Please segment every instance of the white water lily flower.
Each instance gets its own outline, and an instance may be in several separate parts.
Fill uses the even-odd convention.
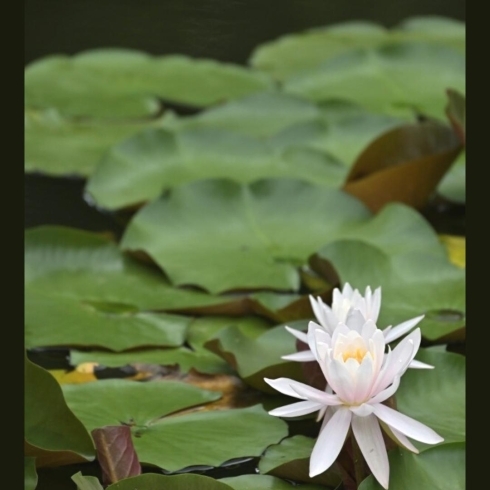
[[[317,320],[327,333],[332,334],[339,323],[343,323],[350,327],[351,322],[358,322],[358,318],[352,319],[352,315],[356,315],[356,309],[360,312],[364,320],[371,320],[376,323],[379,315],[381,304],[381,287],[376,288],[373,293],[370,287],[366,287],[364,297],[358,290],[351,287],[347,282],[341,292],[337,287],[333,290],[332,307],[325,304],[320,297],[314,298],[310,295],[309,297],[312,308]],[[401,323],[395,327],[389,326],[382,330],[386,343],[392,342],[411,330],[423,319],[424,314]],[[282,359],[303,362],[315,360],[313,353],[309,351],[303,351],[286,356]],[[409,368],[430,369],[434,367],[414,359],[410,364]],[[300,340],[307,343],[307,337],[304,333],[286,326],[288,331]]]
[[[331,335],[314,322],[310,322],[306,336],[309,346],[320,366],[328,384],[326,392],[287,378],[265,379],[267,383],[281,393],[298,398],[302,401],[272,410],[269,414],[284,417],[294,417],[319,411],[324,420],[310,459],[310,478],[322,473],[333,464],[341,450],[350,427],[364,457],[374,476],[384,488],[388,488],[389,468],[387,453],[378,419],[387,425],[401,445],[414,452],[419,452],[406,437],[428,444],[442,443],[443,438],[430,428],[382,403],[394,394],[399,386],[400,380],[419,348],[421,335],[419,327],[408,335],[391,351],[385,352],[385,337],[371,319],[350,327],[341,322]]]

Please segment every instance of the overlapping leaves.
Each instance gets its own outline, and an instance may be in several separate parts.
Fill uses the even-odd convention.
[[[172,282],[177,285],[188,284],[199,285],[213,293],[236,289],[268,288],[297,291],[299,285],[297,266],[305,262],[309,255],[335,236],[368,219],[369,213],[360,202],[339,191],[292,180],[263,180],[247,186],[224,180],[198,182],[174,189],[171,193],[151,203],[136,215],[126,230],[121,245],[125,250],[143,250],[163,268]]]
[[[222,64],[212,60],[196,60],[183,56],[154,57],[138,51],[119,49],[99,49],[81,53],[72,57],[57,55],[48,57],[32,63],[27,67],[25,79],[25,107],[38,109],[54,107],[64,115],[106,118],[124,118],[148,116],[157,113],[160,107],[159,98],[201,107],[271,88],[272,84],[266,75],[250,71],[238,66]]]
[[[139,383],[134,381],[108,380],[95,383],[64,386],[65,397],[70,407],[89,430],[106,425],[128,424],[132,427],[134,445],[140,462],[155,465],[174,472],[192,464],[218,466],[232,457],[257,456],[271,443],[277,442],[287,434],[287,425],[281,420],[272,420],[261,406],[227,410],[192,410],[182,413],[176,413],[185,408],[218,399],[221,395],[178,382],[157,382]]]

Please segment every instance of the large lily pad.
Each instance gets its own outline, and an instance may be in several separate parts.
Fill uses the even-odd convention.
[[[280,357],[296,351],[296,346],[295,338],[288,333],[282,324],[253,339],[242,333],[238,326],[231,326],[219,331],[215,338],[210,340],[204,344],[208,349],[224,358],[238,373],[243,380],[255,388],[268,393],[277,394],[277,392],[264,382],[264,377],[270,378],[285,377],[302,380],[302,372],[299,363],[284,360]],[[290,325],[298,325],[304,326],[304,322],[297,322]]]
[[[411,369],[406,372],[396,393],[397,410],[429,426],[443,437],[445,443],[465,441],[466,414],[465,409],[465,359],[462,355],[446,352],[436,352],[424,349],[420,349],[416,357],[420,361],[433,365],[435,369],[422,372]],[[414,444],[422,450],[428,450],[429,446],[415,442]]]
[[[260,138],[266,138],[289,126],[303,123],[317,119],[320,115],[320,109],[309,101],[280,92],[268,92],[254,94],[238,100],[234,100],[222,105],[212,107],[194,116],[188,116],[167,121],[167,126],[177,130],[188,129],[196,129],[200,128],[229,130]]]
[[[233,488],[226,484],[209,477],[201,475],[191,474],[175,475],[167,476],[150,473],[135,477],[129,478],[111,485],[106,490],[133,490],[137,489],[146,490],[186,490],[195,488],[201,490],[233,490]]]
[[[195,180],[215,178],[228,178],[238,182],[248,183],[267,177],[290,177],[337,187],[343,180],[346,174],[345,169],[334,159],[323,153],[313,150],[290,149],[279,153],[275,151],[265,143],[253,137],[218,129],[201,128],[173,133],[163,129],[151,129],[138,134],[111,149],[101,162],[88,182],[86,190],[100,206],[111,209],[137,204],[160,196],[164,190]]]
[[[411,490],[415,488],[422,490],[462,490],[466,489],[465,480],[465,444],[459,443],[445,444],[434,447],[418,455],[399,449],[393,451],[389,454],[390,476],[390,488],[398,490]],[[358,490],[381,490],[382,488],[371,475],[361,483]]]
[[[90,435],[66,404],[60,387],[54,378],[45,370],[31,362],[25,356],[25,372],[24,395],[25,404],[24,427],[26,445],[25,452],[26,456],[36,457],[36,466],[56,465],[84,462],[93,460],[95,456],[95,450]],[[29,469],[30,479],[33,479],[32,471]]]
[[[25,102],[27,108],[57,108],[63,115],[115,118],[139,117],[157,113],[160,98],[201,107],[271,88],[271,83],[267,76],[241,67],[209,60],[199,60],[181,56],[154,57],[138,51],[118,49],[96,49],[73,56],[53,55],[32,63],[27,67],[25,75]]]
[[[316,102],[338,99],[356,102],[364,107],[377,112],[398,115],[409,114],[417,112],[444,119],[446,102],[445,91],[448,86],[464,93],[465,81],[465,60],[464,55],[450,48],[439,45],[419,43],[387,44],[377,48],[354,49],[329,60],[322,65],[288,80],[284,87],[286,92],[305,97]],[[423,83],[419,77],[423,72]]]
[[[174,284],[198,284],[213,293],[234,289],[255,288],[272,288],[282,290],[297,290],[299,286],[299,275],[296,267],[304,262],[309,255],[334,237],[356,226],[368,217],[369,213],[360,202],[339,191],[292,180],[263,180],[247,186],[224,180],[201,181],[180,187],[143,208],[133,219],[127,228],[120,246],[127,250],[143,250],[161,266]]]
[[[306,147],[325,152],[334,157],[347,166],[351,166],[355,159],[360,153],[371,141],[384,132],[404,122],[403,119],[393,116],[373,113],[353,103],[333,101],[321,103],[321,116],[314,120],[303,123],[299,123],[286,128],[270,138],[270,144],[276,148],[281,149],[293,147]]]
[[[242,476],[231,477],[220,479],[219,482],[228,484],[233,490],[291,490],[292,486],[290,483],[275,477],[267,475],[240,475]],[[302,485],[298,488],[302,490],[325,490],[325,486],[315,485]]]
[[[300,72],[314,67],[353,48],[366,47],[375,47],[390,42],[422,41],[449,46],[464,52],[465,48],[465,24],[450,18],[435,17],[416,17],[408,19],[394,29],[388,30],[377,24],[365,21],[352,21],[341,23],[331,26],[311,29],[304,32],[286,35],[276,40],[265,43],[256,48],[252,55],[250,62],[254,67],[271,74],[278,79],[286,79]]]
[[[208,465],[217,466],[232,458],[246,456],[257,456],[269,445],[278,441],[287,434],[287,425],[282,420],[272,419],[259,405],[243,409],[205,411],[193,410],[168,416],[172,413],[194,405],[207,402],[220,397],[215,393],[203,390],[179,382],[152,382],[142,383],[120,380],[109,380],[81,385],[64,385],[65,396],[69,405],[89,430],[106,425],[131,424],[134,444],[141,463],[155,465],[170,471],[175,471],[191,465]]]
[[[132,134],[149,127],[162,125],[163,118],[145,120],[123,121],[116,123],[103,123],[99,121],[87,120],[73,120],[63,117],[54,109],[39,112],[27,112],[25,116],[25,169],[28,173],[36,171],[55,176],[66,175],[74,175],[85,177],[90,175],[101,158],[109,148]]]
[[[339,279],[343,283],[348,282],[355,287],[362,289],[369,285],[373,287],[382,286],[383,301],[378,324],[382,327],[393,325],[422,314],[427,315],[420,324],[423,336],[432,340],[444,337],[461,329],[465,324],[465,271],[450,263],[445,249],[430,226],[418,213],[401,204],[389,204],[378,215],[364,225],[354,229],[340,240],[332,242],[322,248],[312,262],[312,267],[321,272],[335,284]]]
[[[131,306],[85,300],[81,298],[71,298],[55,294],[45,294],[41,292],[27,291],[25,306],[25,339],[26,347],[69,346],[101,347],[119,351],[135,347],[156,346],[178,346],[184,343],[186,330],[192,319],[185,317],[160,313],[142,312]]]

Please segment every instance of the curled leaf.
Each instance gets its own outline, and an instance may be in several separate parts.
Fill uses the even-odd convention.
[[[424,206],[442,178],[460,153],[462,145],[452,130],[447,126],[432,120],[428,120],[400,126],[385,133],[373,141],[358,157],[347,178],[343,189],[363,201],[372,211],[376,212],[389,202],[397,201],[419,209]]]

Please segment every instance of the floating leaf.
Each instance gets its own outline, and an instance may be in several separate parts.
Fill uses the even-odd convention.
[[[289,126],[315,120],[320,116],[320,111],[317,106],[306,100],[279,92],[265,92],[248,96],[242,99],[231,101],[225,104],[210,108],[194,116],[182,117],[168,122],[167,126],[177,130],[202,128],[228,130],[259,138],[266,138]]]
[[[465,25],[461,22],[447,18],[431,16],[432,17],[416,17],[406,20],[394,29],[388,30],[377,24],[365,21],[351,21],[337,24],[332,26],[310,29],[304,32],[285,35],[276,40],[265,43],[255,49],[250,60],[252,66],[269,73],[278,79],[286,79],[302,71],[316,66],[353,48],[378,46],[388,42],[422,41],[451,46],[464,53],[465,47]]]
[[[345,191],[357,197],[375,212],[389,202],[396,201],[421,209],[426,203],[440,181],[463,148],[451,129],[446,126],[433,121],[426,121],[420,123],[404,125],[387,132],[376,139],[360,154],[349,174],[344,187]]]
[[[238,182],[247,183],[269,177],[290,177],[331,186],[338,186],[345,177],[345,170],[337,161],[325,154],[314,150],[289,149],[279,154],[263,142],[253,137],[220,129],[204,129],[200,128],[173,133],[163,129],[149,129],[134,136],[113,147],[105,156],[88,182],[86,190],[100,206],[110,209],[120,208],[133,205],[153,199],[161,195],[164,190],[195,180],[215,178],[227,178]]]
[[[24,468],[24,490],[35,490],[38,480],[36,469],[35,457],[25,457],[24,459],[25,463]]]
[[[136,476],[141,473],[141,468],[132,441],[130,428],[127,426],[120,425],[116,426],[107,426],[92,430],[92,436],[95,444],[98,462],[101,467],[103,475],[103,479],[106,484],[114,483],[129,477]]]
[[[262,457],[259,464],[259,469],[261,473],[269,474],[290,480],[319,483],[333,488],[337,488],[341,481],[340,477],[335,470],[335,468],[331,468],[326,472],[313,478],[309,478],[309,460],[316,440],[302,435],[298,435],[283,440],[278,444],[270,446]]]
[[[143,250],[164,269],[174,285],[197,284],[214,293],[235,289],[256,288],[270,288],[286,290],[298,290],[299,276],[296,266],[301,265],[310,254],[332,238],[364,221],[370,215],[361,203],[339,191],[292,180],[263,180],[247,186],[223,180],[197,182],[174,189],[171,193],[151,203],[136,214],[126,231],[121,244],[123,249]]]
[[[291,126],[284,129],[270,138],[270,144],[276,148],[281,149],[293,147],[306,147],[325,152],[334,157],[346,165],[350,167],[361,152],[371,141],[386,131],[403,123],[404,119],[386,115],[372,113],[353,103],[336,101],[330,101],[321,105],[321,115],[317,120]]]
[[[372,111],[381,113],[406,116],[416,112],[444,119],[445,89],[449,87],[465,92],[465,59],[464,54],[442,45],[418,43],[388,43],[379,47],[352,49],[288,80],[284,86],[285,92],[304,97],[315,102],[337,99],[355,102]]]
[[[458,158],[455,163],[445,175],[439,185],[437,191],[446,199],[458,203],[465,203],[466,195],[466,177],[465,152],[463,151]]]
[[[266,76],[236,65],[220,63],[212,60],[199,60],[177,55],[173,56],[154,57],[138,51],[118,49],[99,49],[84,52],[72,57],[60,55],[49,56],[28,65],[25,75],[25,103],[27,108],[57,108],[63,115],[115,118],[141,117],[156,113],[159,108],[159,99],[166,99],[179,103],[202,107],[272,88],[272,84]]]
[[[31,362],[25,356],[25,385],[24,396],[25,402],[24,429],[26,445],[25,452],[26,456],[35,456],[37,467],[69,464],[90,461],[94,459],[95,453],[94,447],[90,436],[81,423],[67,406],[60,387],[53,377],[45,370]]]
[[[163,118],[140,121],[123,121],[116,123],[103,123],[99,121],[85,120],[71,120],[60,116],[56,110],[51,109],[40,113],[34,112],[28,112],[25,116],[25,172],[41,172],[53,176],[74,175],[85,177],[91,174],[101,158],[108,149],[120,141],[145,128],[162,125]]]
[[[292,486],[290,483],[268,475],[242,475],[240,476],[224,478],[217,481],[228,484],[233,490],[291,490]],[[315,485],[302,485],[298,488],[302,490],[325,490],[325,486]]]
[[[219,398],[219,394],[199,389],[185,383],[168,381],[143,383],[121,380],[102,380],[95,383],[80,385],[65,385],[63,389],[68,403],[89,430],[107,425],[117,425],[123,423],[131,426],[135,448],[141,463],[154,465],[169,471],[175,471],[191,465],[206,465],[217,466],[231,458],[245,456],[258,456],[268,445],[278,441],[287,434],[287,425],[279,419],[273,419],[259,406],[242,409],[203,411],[196,410],[179,414],[174,412]]]
[[[242,379],[253,387],[265,392],[274,394],[277,392],[264,382],[264,378],[288,377],[294,379],[302,379],[301,366],[297,363],[281,359],[281,356],[296,352],[295,339],[285,330],[284,326],[280,325],[253,339],[243,334],[238,326],[231,326],[219,331],[215,338],[208,341],[204,345],[213,352],[225,359],[239,374]],[[302,327],[305,322],[301,322]]]
[[[423,490],[462,490],[466,488],[465,481],[465,445],[460,443],[445,444],[433,447],[418,455],[398,448],[389,454],[390,476],[390,488],[398,490],[411,490],[415,488]],[[359,485],[359,490],[382,490],[382,486],[371,476],[370,476]]]
[[[129,478],[109,486],[107,490],[173,490],[187,490],[191,489],[208,490],[234,490],[230,486],[217,480],[206,476],[194,474],[189,474],[166,476],[149,473],[135,477]]]
[[[81,472],[79,472],[74,475],[71,478],[77,486],[77,490],[104,490],[101,484],[97,478],[92,476],[83,476]]]
[[[448,352],[436,352],[425,349],[420,349],[416,358],[435,367],[435,369],[422,372],[411,369],[406,372],[396,393],[397,410],[425,424],[433,429],[444,438],[444,443],[465,442],[465,422],[466,418],[465,405],[465,356]],[[428,450],[429,446],[419,443],[413,442],[419,449]]]
[[[311,261],[312,267],[326,277],[333,284],[349,282],[352,286],[362,290],[369,285],[373,287],[382,286],[383,301],[378,323],[380,327],[397,324],[424,313],[426,318],[420,323],[423,336],[432,340],[438,339],[459,331],[465,324],[465,272],[449,262],[446,251],[429,224],[417,213],[404,205],[392,204],[382,209],[378,215],[364,225],[354,229],[342,239],[325,245]]]
[[[136,347],[155,346],[178,346],[184,343],[186,330],[192,319],[185,317],[160,313],[140,312],[132,306],[125,304],[94,302],[80,298],[71,298],[51,293],[45,294],[28,290],[26,294],[25,313],[25,340],[27,348],[43,346],[72,346],[103,347],[116,351],[120,351]]]

